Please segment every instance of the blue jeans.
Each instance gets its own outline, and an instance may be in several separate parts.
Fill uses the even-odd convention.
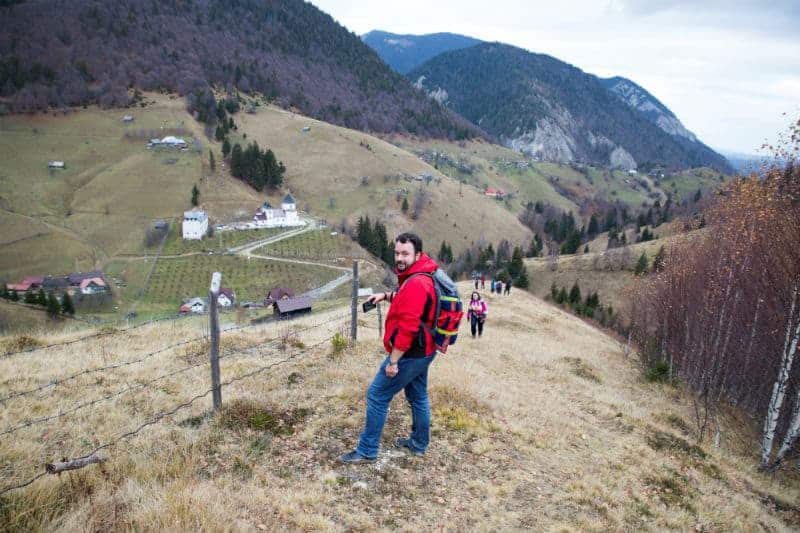
[[[356,451],[361,455],[368,458],[377,458],[382,433],[391,400],[399,391],[404,389],[406,398],[412,410],[412,422],[411,443],[415,451],[424,452],[429,444],[430,430],[430,406],[427,393],[427,380],[428,368],[435,356],[420,358],[401,358],[398,363],[398,373],[393,379],[386,376],[385,369],[389,361],[388,356],[382,363],[368,390],[365,428],[361,435]]]

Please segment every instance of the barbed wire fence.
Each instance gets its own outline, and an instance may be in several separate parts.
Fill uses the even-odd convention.
[[[277,319],[220,330],[217,301],[222,274],[214,273],[209,293],[209,333],[174,343],[140,355],[134,359],[81,370],[32,388],[10,392],[0,399],[0,405],[50,389],[54,392],[58,388],[83,376],[102,373],[142,363],[160,354],[199,342],[208,342],[208,358],[127,386],[100,397],[79,402],[57,412],[37,418],[28,419],[0,430],[0,438],[17,438],[16,433],[31,427],[48,424],[141,390],[150,389],[158,382],[186,374],[207,365],[211,367],[211,387],[170,408],[153,415],[131,430],[122,432],[76,457],[46,463],[42,471],[29,478],[0,488],[0,497],[10,492],[27,487],[46,476],[105,462],[109,457],[101,453],[137,435],[147,428],[191,406],[211,395],[214,413],[222,408],[222,388],[261,374],[281,365],[286,364],[312,352],[331,341],[330,326],[339,322],[339,330],[350,329],[351,341],[355,341],[359,322],[357,318],[358,280],[357,262],[353,263],[353,298],[351,309],[346,313],[339,312],[320,321],[294,328],[287,326],[287,331],[274,338],[252,342],[220,351],[220,341],[223,334],[281,323]],[[229,377],[221,376],[218,362],[248,355],[261,357],[273,355],[281,358]],[[60,346],[64,346],[103,336],[117,335],[147,325],[143,324],[129,328],[102,333],[27,350],[3,354],[0,358]],[[309,345],[289,338],[294,336],[325,328],[321,339]],[[7,466],[2,474],[14,473]]]

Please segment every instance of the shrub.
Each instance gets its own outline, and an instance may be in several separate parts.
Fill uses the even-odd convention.
[[[659,361],[646,370],[646,379],[650,382],[659,382],[664,383],[669,381],[669,376],[670,370],[669,363],[665,361]]]
[[[332,355],[337,356],[341,354],[345,349],[348,345],[348,340],[340,332],[336,332],[331,340],[332,348]]]

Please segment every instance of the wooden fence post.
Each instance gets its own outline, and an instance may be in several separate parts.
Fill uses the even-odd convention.
[[[377,303],[377,314],[378,328],[379,336],[378,334],[379,339],[383,339],[383,329],[382,312],[382,308],[381,303]]]
[[[214,272],[212,276],[209,292],[209,328],[211,337],[209,358],[210,358],[213,403],[214,411],[219,411],[222,402],[220,380],[219,355],[220,332],[218,314],[218,303],[217,299],[220,288],[222,275],[218,272]]]
[[[356,259],[353,262],[352,296],[351,307],[351,340],[354,344],[357,339],[357,317],[358,295],[359,282],[358,275],[358,263]]]

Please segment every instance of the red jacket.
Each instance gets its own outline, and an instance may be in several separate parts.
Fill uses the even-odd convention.
[[[428,276],[419,275],[407,280],[411,275],[419,272],[432,273],[438,268],[438,264],[423,252],[418,260],[404,272],[395,271],[398,277],[399,290],[393,297],[386,318],[384,340],[384,348],[390,353],[393,347],[403,351],[405,357],[420,357],[433,355],[436,350],[432,336],[426,328],[421,328],[421,319],[425,314],[425,322],[432,327],[435,311],[436,295],[432,279]]]

